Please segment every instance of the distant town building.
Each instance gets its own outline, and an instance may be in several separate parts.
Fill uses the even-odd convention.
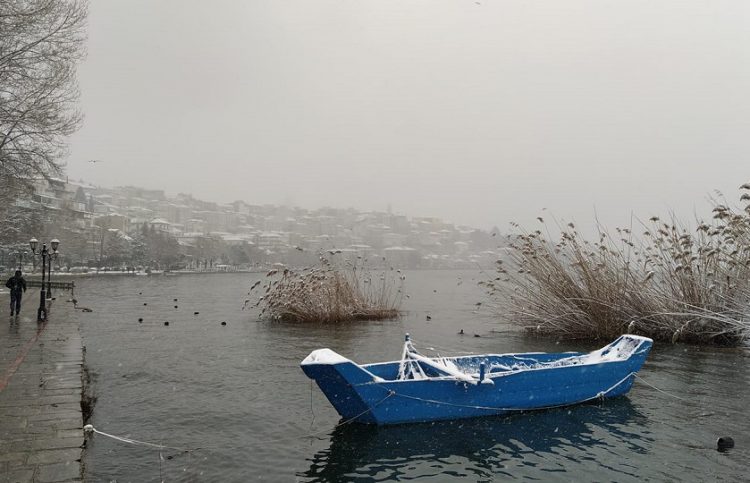
[[[295,207],[253,204],[240,200],[227,204],[200,200],[185,192],[170,197],[163,191],[130,186],[111,188],[96,187],[81,181],[75,182],[59,179],[40,180],[35,184],[32,196],[18,198],[16,205],[25,210],[42,210],[64,216],[77,230],[88,253],[79,258],[101,258],[105,245],[103,231],[115,230],[118,240],[134,244],[144,228],[174,238],[188,265],[194,267],[211,266],[227,256],[220,248],[239,250],[264,263],[293,261],[299,264],[316,262],[320,253],[331,250],[338,251],[342,258],[367,260],[412,267],[455,268],[473,265],[490,266],[502,249],[499,245],[500,236],[469,227],[455,225],[436,217],[409,217],[399,213],[371,211],[362,212],[352,209],[323,208],[312,210]]]

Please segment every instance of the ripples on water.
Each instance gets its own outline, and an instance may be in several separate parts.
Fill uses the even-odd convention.
[[[339,417],[299,368],[299,362],[312,350],[327,346],[361,363],[398,359],[404,332],[411,332],[418,347],[434,347],[442,353],[589,350],[595,345],[535,339],[502,329],[490,318],[473,312],[475,303],[484,299],[476,283],[477,273],[444,271],[411,272],[407,278],[406,316],[396,321],[319,326],[257,322],[257,314],[240,310],[249,286],[262,275],[241,274],[85,279],[78,283],[77,298],[96,312],[81,315],[88,362],[98,399],[91,424],[103,431],[177,447],[203,448],[190,454],[167,449],[161,456],[154,450],[130,446],[97,436],[88,446],[85,459],[88,481],[225,481],[377,481],[419,479],[430,481],[501,481],[519,479],[546,481],[747,481],[746,461],[750,455],[750,427],[745,406],[750,399],[750,355],[746,350],[657,345],[640,374],[646,381],[685,400],[674,399],[637,381],[628,397],[575,407],[504,417],[386,427],[351,425],[336,427]],[[733,436],[737,447],[724,454],[713,449],[717,436]]]
[[[610,434],[614,442],[625,445],[636,451],[642,449],[643,435],[623,431],[622,424],[646,420],[627,399],[620,399],[610,404],[599,407],[590,405],[503,418],[487,418],[380,428],[355,425],[341,426],[333,432],[330,447],[316,453],[310,460],[311,466],[303,475],[312,479],[333,480],[342,479],[341,475],[365,475],[375,479],[391,479],[448,475],[491,479],[495,477],[512,478],[536,468],[540,477],[546,473],[565,473],[572,459],[578,467],[588,459],[601,469],[637,476],[628,461],[597,462],[597,456],[609,444],[598,439],[594,433],[601,431]],[[584,450],[574,458],[570,451],[572,447]]]

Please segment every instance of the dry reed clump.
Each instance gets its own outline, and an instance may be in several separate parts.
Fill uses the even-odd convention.
[[[507,263],[497,260],[497,277],[484,283],[502,315],[512,322],[539,333],[574,338],[610,339],[626,332],[642,334],[660,340],[736,345],[746,343],[750,335],[750,203],[742,210],[730,208],[727,203],[712,198],[713,213],[711,222],[699,220],[694,231],[672,217],[667,223],[654,216],[647,222],[637,222],[643,229],[642,235],[634,235],[632,228],[616,228],[614,237],[597,223],[599,239],[593,242],[583,239],[572,223],[560,228],[560,241],[552,244],[544,220],[539,218],[548,236],[539,230],[512,236]],[[747,191],[739,198],[743,202],[750,200]],[[740,189],[750,190],[749,182]]]
[[[264,290],[254,305],[262,308],[260,316],[280,321],[333,323],[360,320],[379,320],[395,318],[400,315],[399,309],[402,298],[402,287],[405,277],[399,270],[377,274],[364,267],[348,261],[336,265],[321,256],[321,266],[297,271],[287,270],[271,270],[266,277],[274,277],[263,286]],[[256,282],[252,289],[260,286],[261,282]]]

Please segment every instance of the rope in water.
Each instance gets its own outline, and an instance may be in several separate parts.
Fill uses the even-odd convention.
[[[150,447],[158,449],[170,449],[185,452],[195,451],[202,448],[194,448],[190,449],[167,446],[138,440],[114,435],[96,429],[92,424],[86,424],[83,429],[85,433],[95,433],[124,443]]]
[[[149,447],[160,450],[167,449],[188,453],[200,450],[211,449],[207,447],[185,448],[173,447],[114,435],[98,430],[92,424],[88,424],[83,427],[85,433],[93,433],[110,438],[117,441],[133,445]],[[301,438],[308,438],[317,436],[331,431],[348,424],[365,415],[396,394],[390,390],[389,393],[382,399],[369,408],[354,416],[337,424],[332,428],[323,430],[299,436]],[[288,438],[279,438],[263,441],[264,444],[288,440]]]
[[[691,402],[690,401],[686,399],[676,395],[670,393],[666,391],[661,389],[650,383],[645,380],[637,374],[635,374],[635,376],[639,381],[656,390],[666,395],[679,400],[687,402]]]

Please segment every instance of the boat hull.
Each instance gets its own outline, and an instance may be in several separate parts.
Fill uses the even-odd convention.
[[[617,397],[627,393],[631,388],[636,374],[645,361],[652,343],[648,338],[637,338],[638,345],[627,359],[556,367],[548,366],[490,373],[482,382],[473,383],[447,378],[427,378],[419,380],[386,380],[376,375],[375,366],[361,366],[343,358],[335,361],[305,361],[302,365],[304,372],[315,381],[334,407],[345,420],[382,425],[491,416],[577,404],[593,400]]]

